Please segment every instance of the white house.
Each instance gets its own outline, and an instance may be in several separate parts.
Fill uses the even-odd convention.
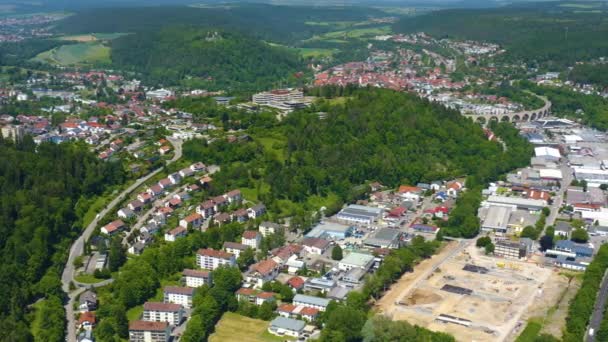
[[[166,322],[171,325],[178,326],[183,319],[185,311],[181,304],[154,302],[145,302],[144,305],[144,310],[142,318],[144,321],[159,322]]]
[[[178,238],[185,237],[187,234],[187,229],[183,227],[179,226],[175,228],[166,233],[164,237],[165,241],[171,242],[175,242]]]
[[[190,269],[185,269],[182,273],[185,280],[186,286],[196,288],[205,285],[211,285],[212,279],[211,272],[207,271],[203,271]]]
[[[274,234],[281,230],[281,226],[277,223],[269,222],[265,221],[267,222],[262,222],[259,227],[259,232],[263,235],[261,236],[265,237],[271,234]]]
[[[251,265],[249,273],[246,278],[248,282],[255,283],[257,287],[262,287],[264,283],[271,281],[275,279],[279,273],[280,268],[279,264],[272,259],[265,259],[255,264]]]
[[[181,227],[190,228],[197,228],[201,226],[203,219],[202,215],[198,213],[194,213],[190,215],[181,220],[180,221],[180,225]]]
[[[210,249],[199,249],[196,258],[198,267],[203,269],[214,270],[223,265],[232,267],[236,265],[236,259],[235,255],[227,252]]]
[[[242,236],[242,240],[241,243],[250,247],[255,250],[259,248],[260,246],[262,237],[260,233],[256,231],[252,231],[248,230],[250,231],[245,231]]]
[[[170,286],[166,286],[164,289],[164,303],[170,303],[179,304],[186,308],[192,308],[192,301],[195,289],[195,288],[186,287]]]

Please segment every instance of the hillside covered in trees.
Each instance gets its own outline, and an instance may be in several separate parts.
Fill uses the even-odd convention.
[[[174,85],[186,80],[209,89],[222,89],[257,90],[271,87],[295,72],[303,69],[300,59],[297,55],[286,50],[238,33],[202,29],[178,26],[157,31],[145,32],[125,36],[113,41],[111,57],[114,65],[118,68],[141,72],[145,81],[155,84]]]
[[[262,4],[233,3],[229,5],[198,7],[179,6],[107,8],[84,10],[59,23],[56,28],[57,32],[69,34],[97,32],[126,32],[130,33],[153,30],[163,27],[178,25],[191,25],[211,29],[230,29],[253,35],[260,39],[288,44],[309,38],[316,34],[321,34],[333,29],[328,25],[317,25],[311,24],[335,21],[361,21],[373,16],[387,16],[384,12],[377,9],[358,7],[339,7],[325,6],[321,7],[281,6]]]
[[[395,31],[408,33],[423,31],[434,36],[461,39],[468,39],[498,43],[507,49],[505,59],[521,59],[527,62],[552,62],[560,66],[608,55],[608,47],[608,16],[601,8],[593,11],[582,11],[572,7],[560,6],[561,2],[543,4],[537,3],[526,5],[520,4],[505,8],[485,9],[443,10],[412,18],[404,18],[394,25]],[[593,5],[593,2],[586,2],[587,6]]]
[[[106,187],[123,182],[124,175],[120,164],[104,163],[98,160],[85,144],[43,144],[36,147],[31,138],[27,137],[18,146],[0,140],[0,229],[0,294],[0,325],[2,341],[31,341],[33,335],[36,341],[58,341],[63,339],[64,329],[63,295],[60,278],[71,240],[80,231],[81,208],[78,204],[102,192]],[[32,314],[27,307],[40,299],[44,299],[35,305],[36,309]]]
[[[309,109],[293,113],[281,123],[269,128],[266,120],[264,128],[250,128],[254,136],[253,142],[234,144],[219,141],[209,144],[192,141],[184,145],[184,154],[193,160],[200,159],[222,164],[223,176],[214,178],[217,187],[246,187],[266,189],[260,199],[273,210],[280,203],[307,203],[312,198],[338,198],[342,203],[356,200],[366,189],[362,184],[376,180],[390,187],[464,176],[469,176],[470,186],[479,186],[514,168],[526,165],[531,155],[531,149],[512,126],[500,125],[497,129],[509,147],[505,152],[499,143],[487,141],[481,128],[455,111],[421,100],[414,95],[379,89],[363,89],[348,91],[346,102],[324,101]],[[452,235],[476,236],[478,227],[476,215],[477,196],[463,199],[471,205],[464,205],[446,230]],[[263,143],[262,137],[272,137],[274,144]],[[319,118],[319,112],[325,113],[324,118]]]

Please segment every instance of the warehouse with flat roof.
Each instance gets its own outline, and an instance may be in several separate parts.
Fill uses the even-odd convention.
[[[509,220],[514,209],[514,206],[491,205],[487,210],[486,216],[483,220],[481,227],[482,231],[493,231],[499,233],[507,233],[508,226]]]
[[[374,234],[363,241],[364,246],[379,248],[398,248],[400,244],[399,244],[402,233],[397,229],[386,228],[382,228],[377,230]]]
[[[545,200],[535,199],[530,199],[518,197],[512,197],[493,195],[494,196],[489,196],[485,203],[486,206],[495,205],[504,205],[515,206],[519,209],[534,210],[534,211],[541,210],[546,206],[547,206],[547,202]]]
[[[322,222],[315,226],[312,230],[306,234],[306,237],[313,238],[320,238],[332,240],[342,240],[346,238],[351,236],[355,230],[353,226],[332,222]]]
[[[383,209],[370,207],[359,205],[349,205],[349,206],[341,210],[336,216],[337,219],[351,223],[357,224],[361,224],[370,225],[382,218]]]
[[[353,268],[360,268],[365,270],[369,270],[372,266],[374,262],[375,258],[373,255],[356,252],[351,252],[339,262],[338,266],[339,270],[348,271]]]

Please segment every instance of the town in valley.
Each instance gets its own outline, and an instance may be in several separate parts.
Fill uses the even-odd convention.
[[[128,8],[90,5],[61,11],[54,5],[0,5],[0,159],[1,207],[6,224],[0,224],[2,254],[11,255],[0,284],[15,301],[0,301],[0,326],[13,333],[0,341],[143,342],[194,341],[607,341],[608,255],[608,31],[605,1],[512,4],[481,9],[450,9],[451,5],[386,4],[366,7],[251,4],[167,4],[151,7],[134,0]],[[530,20],[530,26],[561,20],[572,22],[572,36],[563,47],[522,46],[511,20]],[[607,33],[584,52],[566,46],[586,34],[587,21],[597,20],[597,31]],[[494,32],[471,33],[487,21],[502,20]],[[44,254],[24,252],[20,240]],[[457,32],[441,32],[460,24],[472,26]],[[25,155],[39,156],[35,163],[18,159]],[[32,179],[48,173],[50,178],[43,184]],[[538,23],[531,19],[535,10],[544,13]]]

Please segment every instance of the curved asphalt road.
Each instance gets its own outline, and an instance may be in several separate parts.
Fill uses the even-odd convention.
[[[162,171],[162,168],[160,168],[137,180],[130,186],[122,192],[105,207],[86,228],[70,248],[69,256],[61,278],[63,291],[68,295],[69,299],[65,306],[67,329],[66,341],[73,342],[77,341],[73,306],[76,298],[88,287],[100,287],[111,283],[114,279],[108,279],[95,284],[83,284],[74,281],[75,271],[74,260],[84,253],[84,247],[85,243],[90,237],[101,220],[129,195],[141,185]],[[174,157],[167,162],[167,166],[182,157],[182,141],[178,139],[166,138],[171,142],[174,147],[175,151]],[[69,286],[70,282],[74,282],[78,289],[70,293]]]

